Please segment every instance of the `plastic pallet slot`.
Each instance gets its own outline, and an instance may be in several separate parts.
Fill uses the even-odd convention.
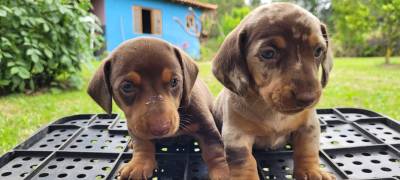
[[[51,153],[52,152],[48,152],[40,151],[42,152],[20,151],[14,151],[12,152],[6,153],[0,160],[0,179],[22,179],[26,177],[38,167]]]
[[[391,120],[390,120],[386,118],[375,118],[373,119],[365,119],[357,120],[356,123],[357,124],[362,127],[373,135],[377,137],[386,143],[393,144],[400,144],[400,125]]]
[[[28,139],[0,158],[0,179],[114,179],[121,165],[129,161],[133,152],[128,147],[129,138],[126,126],[126,121],[116,114],[109,115],[103,114],[83,114],[62,118],[41,129]],[[321,109],[317,110],[322,130],[321,137],[321,148],[320,153],[321,167],[334,173],[338,179],[399,179],[400,158],[399,154],[400,144],[398,137],[400,132],[399,123],[389,118],[367,110],[351,108],[340,108],[336,109]],[[153,179],[207,179],[207,168],[201,158],[199,144],[192,137],[181,136],[179,137],[156,140],[156,155],[159,167],[154,173]],[[290,143],[275,151],[255,150],[253,153],[257,160],[260,179],[292,179],[293,161],[291,156],[292,148]],[[86,170],[84,166],[93,166],[91,170]],[[78,162],[73,162],[78,158],[82,159]],[[370,156],[364,154],[369,152]],[[376,159],[381,162],[372,161]],[[27,161],[23,161],[25,157]]]
[[[378,142],[364,133],[359,129],[353,125],[349,123],[346,123],[342,121],[328,121],[326,130],[321,131],[320,142],[320,147],[323,149],[335,148],[348,147],[357,146],[370,145],[377,144]]]
[[[15,149],[37,150],[49,151],[53,151],[58,149],[70,139],[78,132],[80,128],[78,126],[70,125],[51,125],[42,129],[37,133],[35,134],[26,141],[17,146]]]
[[[378,179],[383,177],[387,178],[391,177],[399,179],[400,177],[400,152],[386,145],[378,145],[374,146],[359,147],[355,148],[335,149],[325,150],[334,163],[342,169],[349,178],[354,179],[367,179],[376,178]]]
[[[181,178],[185,176],[185,172],[187,161],[189,161],[185,157],[186,155],[169,154],[165,153],[163,154],[156,154],[156,158],[158,166],[158,168],[153,171],[153,175],[150,179],[165,179],[178,180],[183,179]],[[116,166],[117,167],[113,173],[111,177],[111,179],[117,179],[118,175],[118,169],[129,162],[131,160],[132,154],[130,153],[124,153],[119,160]]]
[[[90,124],[90,123],[96,115],[90,114],[81,114],[83,115],[78,115],[68,116],[60,119],[52,123],[52,124],[59,125],[69,125],[86,126]]]
[[[355,108],[337,108],[336,110],[341,113],[344,118],[349,121],[352,121],[360,119],[367,118],[381,117],[383,116],[379,114],[368,110]]]
[[[399,152],[400,150],[400,144],[395,144],[397,145],[393,145]]]
[[[317,109],[317,115],[320,121],[327,123],[327,121],[331,121],[332,120],[336,121],[340,120],[341,121],[345,121],[344,115],[340,113],[340,112],[335,109]]]
[[[256,154],[256,158],[258,167],[259,174],[263,177],[260,179],[294,179],[293,174],[293,157],[292,159],[293,152],[270,152],[268,153],[264,153]],[[337,168],[332,164],[328,163],[327,157],[322,153],[320,153],[320,168],[335,175],[337,177],[343,177],[343,175],[336,170],[333,169]]]
[[[41,179],[39,180],[48,179],[105,179],[115,165],[115,160],[120,155],[117,153],[88,153],[64,152],[60,151],[55,153],[48,161],[41,166],[31,178],[32,179]]]
[[[122,119],[120,118],[114,122],[109,128],[110,130],[117,131],[127,131],[127,123],[126,119]]]
[[[83,114],[81,115],[74,115],[65,117],[58,120],[52,123],[52,125],[74,125],[82,127],[84,127],[92,125],[109,125],[119,118],[119,115],[117,114],[110,114],[112,115],[104,114]]]
[[[72,151],[107,152],[123,152],[128,143],[130,138],[127,132],[124,134],[117,134],[109,132],[107,128],[109,126],[99,125],[95,125],[88,127],[81,131],[63,150]]]
[[[110,115],[106,114],[98,114],[93,120],[90,124],[91,125],[110,125],[114,123],[115,121],[119,120],[119,115],[117,114],[112,114]]]

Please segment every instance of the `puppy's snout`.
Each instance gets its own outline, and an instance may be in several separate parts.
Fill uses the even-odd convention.
[[[149,129],[151,134],[155,136],[162,136],[168,133],[170,128],[171,128],[171,122],[165,118],[161,117],[157,117],[157,118],[150,120],[149,125]]]
[[[168,133],[171,127],[171,125],[170,121],[167,120],[162,118],[157,118],[157,119],[150,121],[149,126],[150,133],[155,136],[162,136]]]
[[[297,105],[304,107],[308,106],[312,104],[317,100],[318,96],[318,94],[317,93],[309,92],[302,92],[300,93],[294,93]]]

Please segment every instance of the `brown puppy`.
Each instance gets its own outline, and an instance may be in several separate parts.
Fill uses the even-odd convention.
[[[203,82],[197,78],[198,68],[194,61],[185,53],[167,42],[153,38],[139,38],[126,41],[113,51],[104,61],[90,83],[88,90],[89,95],[109,114],[112,110],[112,97],[125,114],[127,120],[128,130],[132,138],[133,157],[130,162],[120,169],[120,179],[142,179],[152,176],[153,171],[156,167],[155,148],[152,139],[188,134],[193,135],[199,142],[202,152],[202,156],[208,167],[211,179],[222,179],[229,171],[220,135],[217,129],[211,112],[212,106],[212,96]]]
[[[251,152],[253,145],[263,148],[277,148],[290,141],[294,148],[294,175],[296,179],[335,179],[332,175],[319,169],[319,138],[320,130],[314,107],[320,97],[322,88],[326,85],[332,64],[326,28],[314,15],[295,5],[287,3],[273,3],[258,8],[251,12],[228,36],[213,61],[213,72],[216,77],[226,88],[220,93],[215,106],[215,118],[223,120],[222,134],[232,179],[258,179],[256,162]],[[322,69],[322,79],[317,78],[320,65]]]

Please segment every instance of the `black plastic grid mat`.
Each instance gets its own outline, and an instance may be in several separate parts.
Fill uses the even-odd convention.
[[[132,150],[128,148],[129,137],[126,125],[126,120],[115,114],[111,116],[103,114],[83,114],[62,118],[41,129],[27,140],[0,158],[0,179],[98,179],[116,179],[118,170],[123,164],[128,162],[132,155]],[[337,108],[333,109],[318,109],[317,113],[321,124],[320,155],[320,167],[332,173],[339,179],[400,179],[400,125],[397,121],[368,110],[349,108]],[[152,179],[186,179],[194,180],[207,179],[207,168],[201,158],[199,144],[190,137],[182,136],[174,138],[156,140],[156,157],[159,167],[154,171]],[[256,150],[254,154],[257,160],[260,179],[294,179],[292,173],[293,169],[292,150],[289,144],[279,150],[275,151]]]

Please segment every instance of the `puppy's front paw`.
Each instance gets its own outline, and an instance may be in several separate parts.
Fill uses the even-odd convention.
[[[322,170],[318,167],[314,168],[306,168],[296,169],[294,173],[295,177],[295,179],[300,180],[335,180],[336,178],[333,174],[326,172]]]
[[[153,171],[156,167],[156,162],[155,160],[147,159],[142,159],[140,160],[132,160],[128,163],[123,166],[119,171],[119,180],[130,180],[145,179],[151,177],[153,173]]]

